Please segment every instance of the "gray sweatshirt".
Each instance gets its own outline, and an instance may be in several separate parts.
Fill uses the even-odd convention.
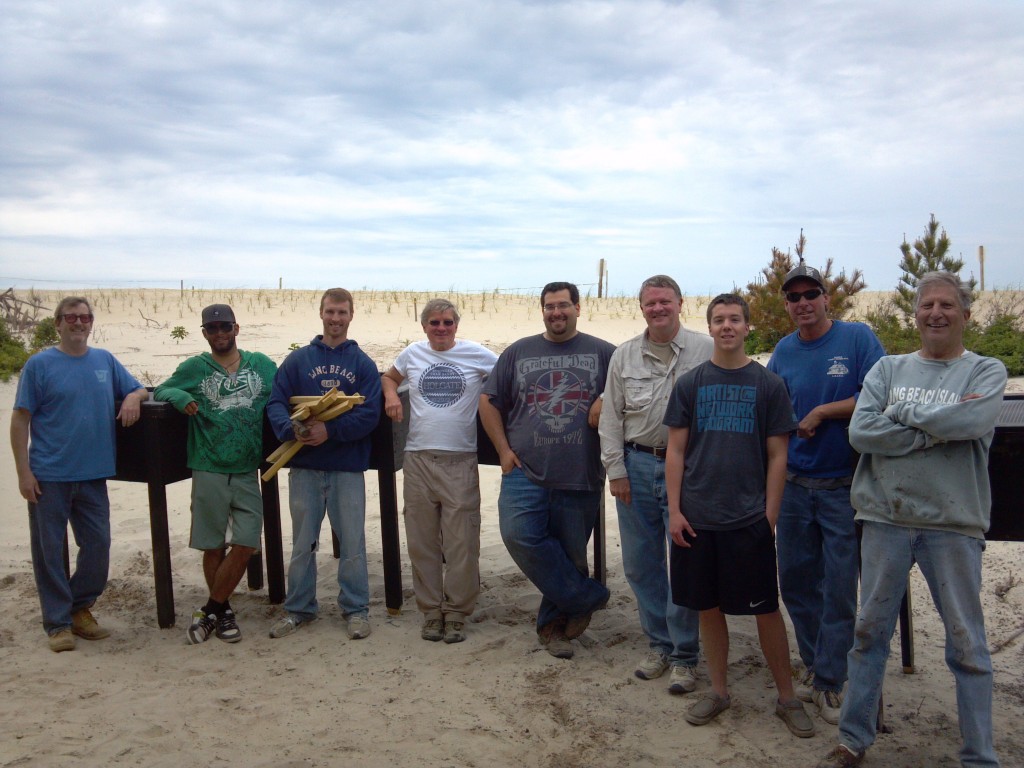
[[[982,539],[989,526],[991,499],[987,467],[988,455],[1008,376],[1001,361],[969,352],[954,360],[926,360],[917,353],[883,357],[872,368],[865,379],[849,429],[850,444],[862,454],[851,489],[851,501],[857,512],[856,519],[919,528],[950,531]],[[963,400],[971,394],[981,397]]]

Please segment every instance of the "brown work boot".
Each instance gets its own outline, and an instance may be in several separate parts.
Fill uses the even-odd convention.
[[[67,651],[71,651],[75,649],[76,643],[75,638],[70,629],[65,628],[49,635],[49,646],[52,651],[57,653]]]
[[[71,631],[76,635],[85,639],[92,640],[97,640],[105,638],[110,635],[110,631],[100,626],[88,608],[84,608],[72,614],[72,626]]]

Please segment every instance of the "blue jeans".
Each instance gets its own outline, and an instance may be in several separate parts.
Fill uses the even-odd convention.
[[[296,468],[289,473],[289,503],[292,522],[293,547],[288,573],[288,586],[285,608],[287,612],[307,620],[315,618],[318,614],[316,553],[319,548],[321,526],[326,512],[333,530],[339,541],[340,553],[337,576],[339,587],[338,604],[344,616],[368,615],[369,590],[364,531],[365,509],[364,475],[360,472],[325,471]]]
[[[559,616],[568,617],[591,613],[608,600],[610,591],[588,575],[587,545],[596,523],[602,491],[584,491],[549,489],[533,484],[518,467],[502,477],[499,498],[499,522],[502,539],[514,561],[541,593],[542,599],[537,619],[538,631]]]
[[[954,674],[962,745],[960,757],[963,766],[997,766],[992,734],[992,671],[980,599],[983,541],[957,533],[908,528],[866,521],[863,528],[862,607],[856,623],[856,641],[848,657],[850,684],[840,713],[840,742],[861,752],[874,742],[877,710],[891,641],[910,567],[917,561],[946,629],[946,664]]]
[[[666,551],[668,539],[668,512],[663,459],[627,447],[625,453],[625,463],[630,485],[631,501],[628,505],[616,499],[625,576],[636,597],[641,625],[652,649],[668,657],[673,666],[696,666],[699,654],[699,613],[672,602]]]
[[[41,492],[37,503],[28,505],[33,569],[41,606],[44,629],[49,635],[71,626],[73,613],[93,605],[106,587],[109,566],[110,534],[109,503],[105,479],[88,481],[66,482],[39,481]],[[74,574],[69,579],[64,568],[64,539],[69,522],[78,548]]]
[[[806,667],[814,672],[814,687],[821,690],[841,691],[847,678],[846,657],[853,643],[857,604],[858,549],[854,515],[848,487],[827,490],[809,489],[788,480],[785,489],[776,530],[780,591],[793,624],[800,656]]]

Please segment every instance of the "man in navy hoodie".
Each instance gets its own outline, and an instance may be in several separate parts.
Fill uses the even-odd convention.
[[[370,436],[379,421],[381,405],[381,386],[378,368],[347,334],[354,313],[352,293],[339,287],[326,290],[319,309],[324,331],[304,347],[290,353],[275,376],[267,412],[276,436],[282,441],[296,439],[304,445],[289,463],[289,504],[292,521],[293,549],[289,566],[285,616],[271,628],[270,637],[282,638],[317,617],[316,580],[316,557],[325,511],[340,544],[338,603],[346,622],[350,639],[365,639],[371,632],[368,616],[369,592],[364,530],[365,506],[364,472],[368,469],[371,449]],[[297,395],[322,395],[336,387],[341,393],[365,396],[365,402],[327,422],[308,420],[301,431],[295,429],[290,419],[290,398]]]

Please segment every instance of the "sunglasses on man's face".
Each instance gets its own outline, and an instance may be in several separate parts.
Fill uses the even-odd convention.
[[[433,327],[437,327],[443,324],[446,327],[450,327],[455,325],[455,321],[452,319],[432,319],[428,321],[429,325]]]
[[[234,327],[234,323],[223,321],[225,322],[212,322],[206,323],[202,326],[206,331],[206,332],[211,334],[216,333],[228,333],[232,331]]]
[[[61,317],[65,323],[71,324],[77,322],[85,324],[93,323],[94,315],[90,313],[86,314],[67,313],[61,315]]]
[[[816,288],[803,291],[790,291],[785,293],[785,296],[788,302],[793,303],[800,302],[801,298],[812,302],[824,293],[821,289]]]

